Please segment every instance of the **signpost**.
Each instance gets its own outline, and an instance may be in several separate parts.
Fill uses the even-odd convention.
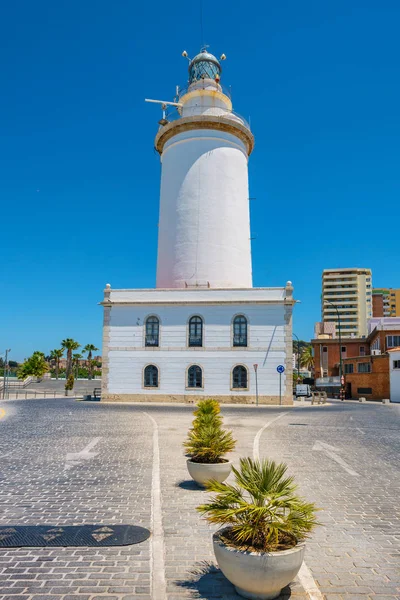
[[[286,368],[282,365],[278,365],[276,370],[279,374],[279,390],[280,406],[282,403],[282,385],[281,387],[282,374],[284,373],[285,369]]]
[[[256,392],[256,404],[258,407],[258,383],[257,374],[258,364],[255,364],[253,365],[255,373]]]

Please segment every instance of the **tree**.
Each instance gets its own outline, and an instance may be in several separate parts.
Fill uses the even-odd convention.
[[[74,377],[72,373],[68,376],[68,377],[65,384],[65,393],[66,397],[68,395],[68,391],[70,391],[73,389],[74,385]]]
[[[63,349],[67,350],[67,355],[66,374],[66,378],[67,380],[72,371],[72,352],[80,347],[80,344],[76,341],[71,338],[67,338],[62,341],[61,345]]]
[[[45,359],[44,353],[37,351],[35,351],[32,356],[25,360],[23,364],[19,368],[17,375],[19,379],[24,379],[29,376],[34,376],[40,378],[50,369]]]
[[[89,375],[89,379],[93,379],[93,365],[92,352],[98,351],[98,348],[96,347],[92,344],[88,344],[83,348],[83,352],[85,352],[89,355],[87,355],[88,367]]]
[[[312,347],[308,345],[303,351],[301,355],[300,360],[301,367],[302,367],[310,371],[311,371],[314,365],[314,357],[312,351]]]
[[[54,361],[55,361],[55,368],[56,380],[58,380],[59,374],[59,366],[60,360],[62,357],[64,353],[64,349],[62,347],[61,349],[57,349],[51,350],[50,355],[50,359]]]
[[[73,357],[73,363],[75,367],[75,379],[78,379],[79,363],[79,362],[83,357],[83,355],[79,353],[74,353],[72,359]]]

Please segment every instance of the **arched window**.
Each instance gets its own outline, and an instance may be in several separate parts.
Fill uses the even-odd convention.
[[[248,387],[248,373],[246,367],[242,365],[238,365],[233,369],[232,378],[232,388],[241,389]]]
[[[158,368],[154,365],[148,365],[145,367],[144,374],[144,387],[158,387]]]
[[[145,326],[145,346],[155,347],[159,347],[159,319],[155,316],[151,316],[146,319]]]
[[[234,318],[233,325],[233,346],[247,347],[247,319],[243,315],[239,315]]]
[[[190,388],[201,388],[203,387],[202,376],[202,370],[200,366],[196,365],[193,365],[189,367],[188,372],[188,376],[187,387]]]
[[[201,317],[197,316],[192,316],[189,321],[189,326],[188,347],[202,347],[203,343],[203,321]]]

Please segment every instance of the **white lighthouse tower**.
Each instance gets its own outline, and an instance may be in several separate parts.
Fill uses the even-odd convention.
[[[174,102],[154,101],[162,105],[164,115],[154,142],[162,163],[156,289],[113,289],[108,283],[104,292],[103,362],[102,399],[109,401],[135,401],[194,402],[210,395],[222,402],[278,404],[292,404],[292,330],[293,288],[290,281],[278,288],[252,288],[248,177],[248,159],[254,147],[254,138],[246,121],[233,112],[230,96],[221,87],[221,65],[218,59],[204,49],[189,62],[189,78],[187,88],[179,92]],[[287,368],[282,377],[277,370],[279,364]]]
[[[178,107],[179,118],[162,126],[156,137],[155,146],[161,157],[162,167],[157,271],[157,288],[207,286],[214,288],[252,288],[248,177],[248,158],[253,148],[254,138],[246,122],[232,112],[232,102],[220,85],[221,69],[219,61],[203,49],[189,64],[189,84],[186,91],[180,97]]]

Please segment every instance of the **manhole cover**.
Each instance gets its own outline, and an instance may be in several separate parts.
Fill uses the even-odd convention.
[[[150,531],[142,527],[129,525],[89,525],[67,526],[10,526],[0,527],[0,547],[27,547],[61,546],[65,547],[90,546],[100,547],[105,546],[121,546],[137,544],[146,540],[150,535]]]

